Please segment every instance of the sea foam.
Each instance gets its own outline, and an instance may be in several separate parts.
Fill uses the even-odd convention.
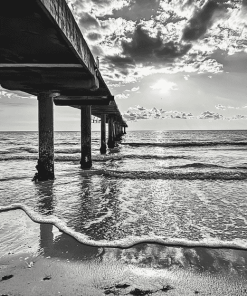
[[[120,248],[129,248],[135,245],[143,243],[159,244],[169,246],[194,248],[194,247],[217,248],[227,248],[232,249],[247,250],[247,241],[240,239],[235,239],[231,241],[220,241],[219,239],[208,237],[205,239],[194,241],[189,240],[180,238],[163,238],[155,235],[149,236],[145,236],[138,237],[130,236],[126,238],[115,240],[110,241],[104,240],[100,240],[96,241],[91,239],[86,235],[82,233],[78,233],[69,227],[62,221],[55,216],[45,217],[33,211],[30,207],[20,204],[13,204],[8,206],[0,206],[0,215],[2,211],[3,212],[20,209],[24,211],[33,222],[44,224],[51,224],[57,227],[61,231],[69,235],[74,238],[79,242],[91,246],[99,247]]]

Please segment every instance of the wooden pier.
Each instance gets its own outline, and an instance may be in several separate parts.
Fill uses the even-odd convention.
[[[39,158],[37,166],[38,172],[36,178],[40,180],[54,179],[54,143],[53,102],[59,106],[68,106],[81,109],[81,165],[82,169],[88,169],[92,166],[91,147],[91,115],[101,118],[101,145],[99,149],[102,154],[106,153],[106,142],[111,149],[115,146],[115,141],[120,140],[127,126],[108,87],[103,79],[98,67],[65,0],[9,0],[0,2],[0,83],[2,87],[11,90],[19,90],[37,96],[38,100],[39,130]],[[106,140],[106,123],[108,123],[108,140]]]

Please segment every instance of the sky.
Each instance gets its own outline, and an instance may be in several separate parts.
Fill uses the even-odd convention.
[[[99,56],[99,67],[102,75],[113,95],[130,130],[149,130],[218,129],[247,129],[247,0],[193,0],[67,0],[69,5],[87,43],[95,58]],[[37,98],[20,92],[13,92],[0,88],[0,130],[38,130],[38,119]],[[55,130],[80,130],[80,110],[67,107],[61,107],[55,106]],[[93,123],[92,130],[100,130],[100,123]]]

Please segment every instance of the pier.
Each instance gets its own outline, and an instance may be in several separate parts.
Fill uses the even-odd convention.
[[[3,88],[10,90],[19,90],[37,96],[38,100],[39,150],[39,159],[36,167],[38,171],[36,178],[40,180],[54,179],[54,129],[53,110],[54,104],[58,106],[68,106],[81,109],[81,169],[90,169],[92,165],[91,146],[91,115],[101,118],[101,145],[99,149],[102,154],[106,153],[107,148],[114,148],[115,142],[120,140],[125,131],[127,125],[122,116],[115,101],[100,72],[98,65],[85,41],[79,28],[65,0],[7,0],[0,4],[0,83]],[[108,124],[108,139],[106,139],[106,124]]]

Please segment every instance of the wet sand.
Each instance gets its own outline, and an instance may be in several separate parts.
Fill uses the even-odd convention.
[[[82,244],[50,224],[41,224],[35,223],[20,209],[0,213],[0,295],[31,295],[147,295],[247,295],[247,251],[228,249],[194,248],[171,247],[155,244],[140,244],[127,249],[94,247]]]

